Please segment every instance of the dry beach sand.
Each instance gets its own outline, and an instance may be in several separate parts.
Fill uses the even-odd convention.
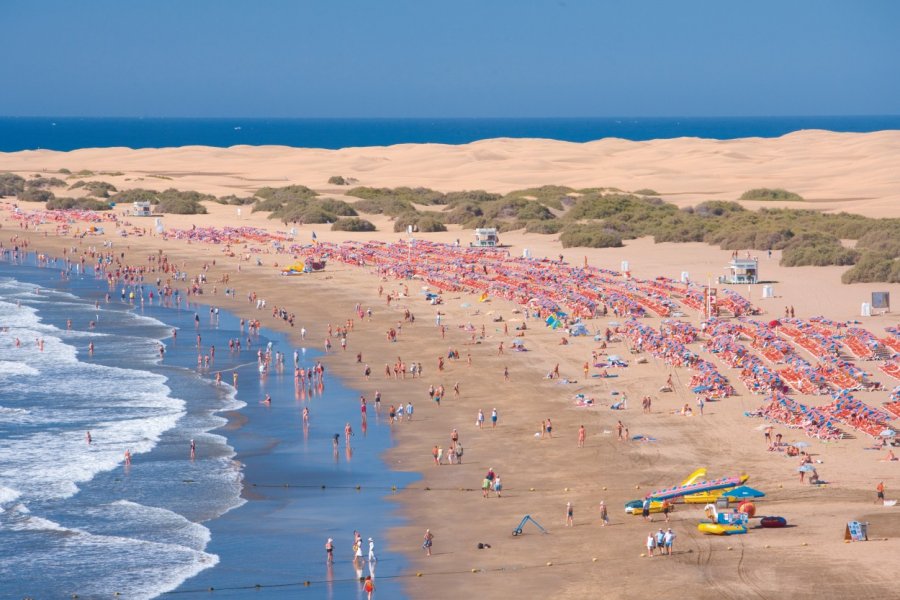
[[[766,450],[760,421],[742,414],[759,406],[762,397],[751,395],[727,366],[716,363],[740,394],[708,405],[704,416],[685,417],[670,413],[694,397],[687,388],[689,370],[670,368],[652,358],[622,370],[618,379],[584,379],[581,366],[598,345],[586,336],[559,346],[561,334],[530,320],[524,340],[530,352],[497,354],[500,341],[509,346],[522,315],[503,299],[480,304],[473,295],[446,293],[443,306],[446,340],[434,325],[435,309],[420,294],[422,282],[381,281],[374,271],[332,262],[323,273],[285,279],[272,264],[290,257],[258,253],[238,271],[239,257],[226,257],[219,247],[149,236],[121,238],[111,231],[79,241],[54,236],[52,224],[27,234],[10,221],[7,206],[0,204],[3,244],[15,233],[31,239],[32,248],[57,253],[64,247],[95,245],[108,238],[135,263],[159,249],[195,268],[216,258],[209,281],[228,273],[238,298],[207,295],[205,299],[273,327],[285,325],[247,303],[246,294],[255,290],[271,306],[287,306],[310,331],[309,343],[321,346],[328,323],[343,324],[357,302],[374,309],[372,322],[356,322],[347,350],[328,357],[329,368],[369,397],[379,388],[384,405],[415,402],[415,419],[394,427],[396,446],[385,458],[394,468],[422,472],[423,479],[395,497],[409,524],[392,532],[389,542],[411,555],[408,591],[413,598],[590,597],[626,598],[658,596],[709,598],[883,598],[896,596],[896,565],[900,550],[900,509],[875,505],[874,486],[883,479],[890,498],[900,497],[900,463],[879,462],[883,452],[862,450],[872,441],[862,437],[826,444],[809,440],[825,488],[798,483],[795,460]],[[608,139],[582,145],[544,140],[491,140],[460,146],[416,145],[331,151],[267,147],[79,150],[67,153],[40,151],[0,154],[0,169],[27,175],[63,168],[121,172],[122,176],[96,176],[120,187],[176,187],[221,195],[295,183],[338,197],[341,190],[324,182],[337,173],[370,186],[425,186],[447,191],[480,188],[499,192],[545,184],[656,189],[667,200],[685,207],[709,199],[733,199],[751,187],[784,187],[809,198],[801,207],[900,217],[900,132],[842,134],[816,131],[795,133],[782,138],[723,141],[684,139],[638,142]],[[758,513],[784,515],[792,527],[729,537],[705,536],[696,531],[703,507],[678,505],[670,524],[678,536],[674,557],[641,558],[646,535],[660,526],[623,513],[623,504],[652,490],[676,484],[700,466],[715,477],[748,473],[749,485],[767,492]],[[656,244],[644,238],[617,249],[562,249],[555,237],[517,232],[501,236],[514,256],[529,248],[533,254],[614,269],[627,259],[635,277],[678,276],[684,270],[699,280],[720,274],[731,253],[702,244]],[[736,288],[775,319],[791,304],[799,317],[855,318],[872,291],[887,291],[900,302],[900,285],[840,283],[841,267],[781,268],[776,254],[761,257],[761,278],[774,281],[776,299],[760,299],[761,286]],[[282,230],[286,227],[258,213],[212,204],[209,215],[162,217],[167,229],[240,224]],[[301,226],[297,239],[308,240],[313,229],[321,241],[400,239],[386,219],[376,217],[377,234],[354,234]],[[433,466],[432,445],[446,448],[455,427],[465,448],[464,465]],[[423,379],[385,380],[384,365],[398,358],[425,365]],[[479,487],[486,468],[493,467],[504,480],[503,498],[482,499]],[[873,542],[844,544],[844,525],[851,520],[869,521]],[[653,436],[656,443],[617,442],[614,423],[620,418],[634,434]],[[387,342],[384,331],[398,323],[406,306],[418,317],[414,326],[405,323],[398,343]],[[497,407],[501,419],[496,430],[475,428],[476,412]],[[898,322],[896,313],[864,319],[864,326],[877,335]],[[401,291],[406,283],[410,294],[388,307],[376,288]],[[439,408],[428,400],[427,386],[444,384],[449,392]],[[484,343],[471,344],[461,324],[487,327]],[[518,538],[510,533],[527,513],[550,532],[544,535],[529,523]],[[420,236],[435,241],[469,240],[470,230]],[[628,411],[609,411],[612,390],[628,394]],[[420,546],[425,527],[435,533],[434,557],[426,558]],[[456,347],[463,357],[437,373],[437,358]],[[578,409],[571,400],[577,392],[596,397],[601,406]],[[874,407],[887,399],[887,391],[855,394]],[[579,381],[565,385],[543,378],[558,363],[563,377]],[[541,421],[553,420],[553,439],[534,438]],[[609,506],[611,526],[601,528],[597,508],[602,499]],[[676,376],[676,393],[657,393],[670,372]],[[367,383],[355,358],[360,351],[374,375]],[[654,395],[653,413],[641,414],[639,398]],[[566,502],[574,504],[575,527],[564,527]],[[577,428],[583,423],[587,431],[586,448],[576,448]],[[631,358],[624,343],[613,343],[608,351]],[[807,438],[776,426],[788,442]],[[800,397],[813,405],[829,403],[830,397]],[[509,323],[509,334],[492,319],[498,315]],[[877,377],[890,389],[897,383],[883,374]],[[602,330],[612,317],[589,324]],[[349,403],[348,420],[359,412]],[[450,390],[459,381],[459,399]]]

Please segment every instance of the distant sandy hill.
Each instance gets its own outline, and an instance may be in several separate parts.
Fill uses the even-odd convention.
[[[830,212],[846,211],[874,217],[900,216],[900,130],[861,134],[808,130],[776,138],[749,138],[724,141],[693,138],[683,138],[636,142],[613,138],[584,143],[536,139],[490,139],[463,145],[417,144],[332,150],[291,148],[278,146],[236,146],[227,149],[195,146],[157,149],[96,148],[64,152],[42,150],[0,154],[0,169],[24,174],[61,169],[119,172],[123,175],[98,177],[123,188],[136,187],[190,189],[220,195],[249,192],[266,185],[304,184],[315,189],[339,193],[340,188],[326,184],[333,174],[354,178],[363,186],[423,186],[445,191],[476,189],[501,192],[547,184],[567,185],[576,188],[607,186],[628,190],[651,189],[681,207],[712,199],[735,200],[748,189],[761,187],[784,188],[803,195],[807,202],[744,202],[746,206],[788,206],[820,209]]]

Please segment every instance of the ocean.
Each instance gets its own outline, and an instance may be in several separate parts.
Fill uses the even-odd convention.
[[[120,289],[109,291],[106,281],[71,270],[63,279],[64,263],[39,268],[32,253],[20,264],[0,263],[0,598],[113,597],[148,599],[177,592],[178,597],[208,596],[213,587],[217,598],[241,598],[258,586],[266,598],[294,598],[300,589],[307,598],[362,598],[361,575],[375,574],[381,596],[401,599],[405,560],[382,540],[386,530],[399,522],[390,491],[414,481],[412,474],[391,472],[380,456],[391,445],[390,428],[379,418],[371,419],[365,436],[359,430],[358,394],[327,375],[324,386],[294,387],[292,351],[297,350],[301,366],[311,367],[321,354],[310,348],[293,348],[284,335],[264,329],[253,338],[224,305],[215,315],[207,306],[166,307],[149,300],[151,286],[127,288],[137,295],[134,303],[122,299]],[[354,565],[350,548],[354,528],[377,540],[378,565]],[[269,345],[286,355],[286,369],[259,376],[255,351]],[[357,432],[351,451],[341,438],[340,453],[333,452],[331,438],[352,418]],[[198,367],[196,337],[199,333],[204,355],[215,345],[215,356],[209,369]],[[335,566],[326,569],[323,547],[327,537],[335,538]],[[311,408],[311,427],[301,427],[302,407]],[[244,339],[242,352],[229,352],[229,339]],[[223,385],[214,384],[214,372],[221,370]],[[132,465],[124,465],[124,450],[131,451]],[[196,457],[190,458],[190,439],[196,442]],[[268,393],[273,399],[270,407],[259,402]],[[230,385],[234,371],[238,373],[237,390]]]
[[[577,118],[355,119],[165,118],[0,117],[0,151],[9,152],[35,149],[68,150],[97,147],[153,148],[192,145],[227,147],[238,145],[276,145],[330,149],[415,143],[461,144],[498,137],[555,139],[564,141],[583,142],[612,137],[639,141],[663,138],[690,137],[725,139],[752,137],[772,138],[803,129],[820,129],[842,132],[868,132],[900,128],[900,115],[884,116],[713,117],[619,118]]]

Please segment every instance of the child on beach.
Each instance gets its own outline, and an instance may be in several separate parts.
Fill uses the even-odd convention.
[[[367,594],[367,599],[372,600],[375,589],[374,583],[371,576],[366,576],[364,586],[364,590]]]
[[[434,537],[430,529],[426,529],[424,536],[423,548],[426,550],[426,556],[431,556],[432,554],[433,539]]]
[[[566,509],[566,515],[565,526],[570,527],[574,526],[574,509],[571,502],[567,502]]]

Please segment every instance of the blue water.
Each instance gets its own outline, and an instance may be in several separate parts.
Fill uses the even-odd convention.
[[[0,598],[110,597],[115,591],[125,598],[153,598],[177,588],[185,598],[214,586],[220,598],[241,598],[256,584],[286,587],[261,588],[267,598],[293,598],[301,587],[308,598],[360,598],[359,574],[370,574],[370,565],[353,565],[349,548],[354,528],[377,539],[379,594],[402,599],[401,582],[391,577],[404,572],[404,560],[383,541],[384,531],[398,522],[385,498],[391,485],[404,486],[413,476],[389,472],[379,455],[390,446],[390,428],[371,418],[367,435],[359,435],[357,394],[328,376],[324,387],[296,390],[291,373],[292,349],[286,336],[264,329],[247,351],[247,330],[225,309],[215,318],[206,307],[167,307],[148,302],[149,286],[143,290],[146,301],[135,306],[121,301],[117,292],[106,302],[107,284],[88,274],[60,278],[62,263],[38,269],[31,254],[26,264],[0,264]],[[269,344],[288,355],[285,372],[259,377],[255,350]],[[343,446],[335,457],[329,438],[354,416],[357,431],[352,454]],[[215,361],[209,370],[197,368],[195,315],[203,315],[199,327],[204,353],[216,346]],[[336,565],[326,570],[322,550],[326,537],[336,538]],[[312,425],[304,432],[299,414],[305,405],[311,408]],[[319,355],[310,349],[301,354],[301,365],[310,367]],[[244,338],[243,352],[228,352],[228,339]],[[222,428],[232,410],[242,425]],[[122,464],[126,447],[134,455],[131,467]],[[197,441],[197,458],[189,458],[189,440]],[[230,387],[232,369],[239,373],[238,390]],[[212,377],[221,369],[225,385],[215,386]],[[274,399],[270,408],[258,402],[267,392]],[[159,360],[159,343],[166,345],[165,358]],[[95,343],[94,356],[88,354],[88,343]]]
[[[843,132],[868,132],[900,128],[900,115],[887,116],[867,116],[659,118],[423,119],[279,119],[221,118],[212,119],[136,118],[0,117],[0,151],[15,151],[39,148],[66,151],[80,148],[105,147],[155,148],[194,145],[225,147],[236,145],[276,145],[333,149],[346,147],[379,146],[406,143],[431,143],[460,144],[497,137],[544,138],[576,142],[584,142],[609,137],[637,140],[682,137],[729,139],[748,137],[776,137],[802,129],[820,129]]]

